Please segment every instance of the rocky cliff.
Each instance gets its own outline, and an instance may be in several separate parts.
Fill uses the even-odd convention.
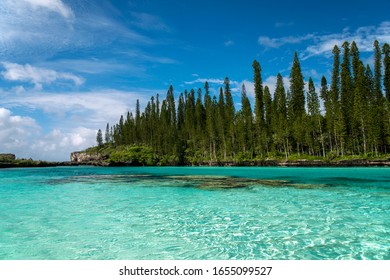
[[[97,153],[77,152],[72,152],[70,156],[70,159],[72,164],[91,165],[100,165],[104,166],[107,165],[104,160],[105,160],[101,154]]]

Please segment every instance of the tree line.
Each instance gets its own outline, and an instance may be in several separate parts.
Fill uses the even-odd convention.
[[[254,59],[253,63],[255,103],[252,108],[245,86],[241,89],[241,107],[238,111],[234,106],[229,77],[225,79],[218,96],[211,94],[207,81],[202,89],[183,91],[175,101],[173,86],[169,86],[165,100],[160,100],[159,95],[152,96],[142,112],[137,99],[135,113],[128,112],[126,116],[121,116],[118,123],[112,126],[107,124],[104,135],[100,128],[97,135],[98,148],[129,146],[147,147],[159,161],[171,164],[184,164],[200,162],[239,161],[270,158],[276,158],[307,155],[328,158],[353,155],[376,156],[388,153],[390,148],[390,46],[386,43],[381,46],[376,40],[373,45],[374,53],[373,72],[369,64],[365,65],[360,58],[357,43],[344,42],[341,47],[333,46],[333,67],[330,83],[323,75],[319,91],[315,87],[312,77],[308,79],[308,91],[305,90],[305,83],[297,53],[295,51],[289,79],[289,85],[284,84],[282,76],[278,72],[275,90],[272,95],[268,86],[263,86],[260,63]],[[323,104],[321,108],[320,98]]]

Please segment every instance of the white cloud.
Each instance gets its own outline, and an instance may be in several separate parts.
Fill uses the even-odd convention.
[[[36,89],[42,89],[43,84],[51,84],[59,80],[72,81],[75,85],[79,86],[84,83],[84,79],[80,77],[70,73],[63,72],[59,72],[49,69],[34,67],[28,64],[24,65],[13,63],[7,62],[2,63],[6,71],[1,72],[1,73],[5,79],[10,81],[27,82],[34,84]]]
[[[359,47],[359,51],[364,52],[371,52],[373,49],[373,43],[376,39],[381,43],[390,43],[390,22],[383,22],[377,26],[366,26],[360,27],[354,31],[351,31],[350,28],[344,28],[341,33],[327,34],[308,34],[300,36],[291,36],[275,38],[265,36],[261,36],[257,39],[259,44],[266,48],[278,48],[284,45],[291,44],[297,44],[305,41],[309,41],[312,43],[303,51],[303,59],[306,59],[310,57],[320,55],[331,56],[333,48],[336,45],[341,46],[346,41],[350,42],[355,41]]]
[[[267,36],[260,36],[258,39],[258,43],[263,46],[269,48],[277,48],[283,45],[284,44],[279,41],[282,39],[278,38],[280,39],[275,38],[271,38]]]
[[[10,92],[1,92],[4,98],[0,100],[0,105],[8,108],[0,108],[0,152],[8,152],[15,153],[17,157],[38,159],[54,161],[61,161],[68,160],[71,152],[77,150],[82,150],[96,144],[96,133],[98,129],[105,129],[107,122],[113,125],[118,122],[120,115],[124,115],[129,111],[135,112],[135,100],[140,99],[141,108],[145,106],[151,95],[159,93],[162,97],[165,91],[157,91],[145,90],[138,92],[123,92],[112,90],[93,92],[76,92],[63,94],[42,92],[38,94],[27,90],[22,94],[17,94]],[[34,118],[15,115],[10,111],[21,108],[33,115],[39,115],[39,125]]]
[[[226,46],[231,46],[235,44],[235,42],[231,40],[227,40],[229,41],[225,41],[224,44]]]
[[[219,79],[213,78],[208,79],[202,78],[198,78],[198,79],[191,81],[187,81],[183,83],[190,85],[198,83],[203,83],[208,82],[210,84],[218,84],[223,85],[224,81],[223,79]]]
[[[38,131],[40,131],[40,127],[39,127],[34,119],[28,117],[13,115],[11,111],[5,108],[0,108],[0,151],[7,153],[7,152],[14,153],[21,149],[28,147],[29,140],[31,136]]]
[[[74,14],[70,7],[66,5],[60,0],[23,0],[28,3],[33,7],[36,8],[44,8],[54,12],[56,12],[63,16],[63,17],[68,19],[74,17]]]
[[[0,104],[9,108],[25,108],[31,111],[37,111],[54,123],[59,124],[63,127],[69,129],[74,127],[75,123],[82,123],[86,128],[96,129],[105,127],[107,122],[112,124],[117,122],[121,114],[125,114],[129,111],[135,112],[135,101],[139,98],[141,106],[145,106],[150,97],[158,93],[163,96],[165,91],[159,91],[143,90],[141,89],[136,92],[130,92],[111,90],[84,92],[76,92],[60,93],[44,92],[37,94],[34,92],[26,92],[21,95],[9,94],[4,93],[5,98],[0,100]]]
[[[267,48],[278,48],[284,45],[289,44],[295,44],[300,43],[304,41],[309,40],[314,38],[314,34],[306,34],[308,35],[300,36],[295,36],[297,37],[292,36],[277,38],[271,38],[267,36],[260,36],[258,39],[258,43],[263,46]]]
[[[185,84],[190,85],[198,83],[203,83],[207,82],[210,84],[217,84],[222,86],[224,83],[224,79],[216,78],[199,78],[197,79],[192,81],[188,81],[184,82]],[[239,85],[239,82],[232,80],[230,80],[230,85]]]
[[[150,44],[155,43],[155,40],[147,37],[129,28],[115,18],[108,14],[100,1],[83,1],[74,6],[74,11],[60,0],[0,0],[0,54],[3,60],[15,60],[18,58],[23,61],[32,60],[49,57],[58,52],[62,52],[68,50],[76,51],[82,49],[98,46],[104,46],[110,44],[115,41],[122,40],[127,41],[129,46],[133,46],[141,44]]]
[[[145,30],[154,30],[161,31],[170,32],[170,28],[158,17],[157,16],[146,13],[131,12],[132,17],[133,16],[134,20],[132,23],[133,25]]]
[[[69,160],[70,152],[76,151],[83,150],[91,146],[96,145],[96,130],[83,127],[78,127],[66,132],[60,129],[54,129],[50,132],[37,138],[31,146],[31,150],[27,152],[34,158],[39,158],[51,161],[60,161]]]

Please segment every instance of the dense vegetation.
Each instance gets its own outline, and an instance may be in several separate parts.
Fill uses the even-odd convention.
[[[334,46],[333,53],[333,68],[330,84],[323,75],[320,90],[316,89],[312,78],[308,78],[308,90],[305,92],[305,83],[297,53],[294,54],[289,86],[285,85],[281,75],[277,75],[276,89],[272,95],[267,85],[263,87],[260,63],[253,61],[255,101],[253,108],[243,84],[241,94],[241,107],[239,111],[234,107],[229,78],[225,78],[224,85],[220,89],[218,96],[211,96],[207,81],[203,89],[185,91],[175,100],[173,86],[169,88],[165,99],[160,102],[159,95],[152,96],[142,113],[137,99],[135,114],[128,112],[126,116],[121,116],[118,124],[106,127],[104,135],[101,129],[97,135],[97,147],[89,149],[106,155],[113,162],[124,162],[133,161],[144,164],[190,164],[204,162],[215,162],[232,161],[237,162],[275,158],[317,157],[329,159],[342,156],[378,156],[389,153],[390,146],[390,47],[387,43],[381,47],[378,41],[374,41],[374,71],[360,60],[358,47],[355,42],[345,42],[341,48]],[[321,113],[320,98],[323,102],[323,109]]]

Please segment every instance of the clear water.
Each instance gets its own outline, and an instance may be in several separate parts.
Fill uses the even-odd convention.
[[[193,167],[124,168],[67,167],[63,168],[14,169],[0,170],[0,259],[233,259],[390,259],[390,168],[225,168]],[[240,188],[219,188],[224,184],[229,185],[232,179]],[[218,189],[206,184],[214,178],[218,179]],[[263,182],[254,179],[269,180]]]

